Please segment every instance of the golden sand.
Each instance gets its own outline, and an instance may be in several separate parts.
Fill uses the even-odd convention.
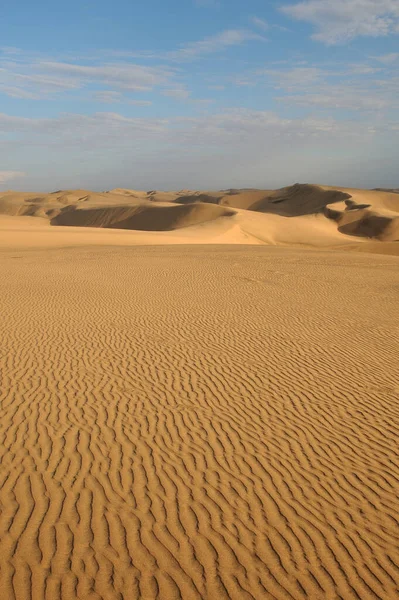
[[[385,600],[397,598],[399,582],[399,470],[397,447],[399,428],[399,257],[329,250],[325,247],[393,246],[396,242],[368,241],[338,232],[336,222],[322,214],[293,217],[236,209],[238,214],[171,231],[156,232],[53,226],[41,217],[3,216],[0,225],[0,550],[0,600],[167,600],[172,599]],[[282,247],[289,234],[293,245],[320,244],[324,250]]]

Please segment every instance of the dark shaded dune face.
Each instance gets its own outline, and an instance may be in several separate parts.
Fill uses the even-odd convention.
[[[111,207],[81,210],[69,208],[51,219],[51,224],[61,226],[92,227],[122,229],[149,231],[167,231],[211,221],[223,216],[234,216],[234,211],[219,206],[196,203],[197,204],[164,206],[148,205],[140,205],[132,207]]]
[[[371,208],[369,207],[372,205],[368,204],[361,204],[357,203],[352,200],[345,200],[346,208],[347,211],[363,209]]]
[[[399,240],[399,219],[395,219],[364,209],[364,210],[345,212],[338,217],[338,230],[344,234],[374,239],[394,241]]]
[[[374,188],[373,191],[379,191],[391,193],[395,193],[399,194],[399,188]]]
[[[313,214],[322,213],[325,209],[327,205],[346,200],[351,198],[350,194],[336,190],[325,190],[315,185],[301,184],[296,184],[290,187],[268,193],[265,197],[260,199],[251,206],[247,208],[252,211],[275,214],[282,216],[291,217]]]
[[[47,209],[45,212],[47,218],[51,219],[55,217],[60,213],[59,209],[55,208],[49,208],[51,209]]]
[[[339,210],[333,207],[329,206],[325,208],[324,213],[326,217],[335,221],[338,227],[338,231],[344,234],[359,237],[392,242],[399,240],[399,217],[391,216],[388,214],[381,214],[374,210],[367,204],[357,204],[353,201],[347,200],[345,210]]]

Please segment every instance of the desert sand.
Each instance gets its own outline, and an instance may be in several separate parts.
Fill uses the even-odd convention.
[[[84,190],[57,191],[51,194],[12,192],[0,192],[0,247],[34,247],[83,245],[202,244],[251,244],[350,250],[399,255],[399,194],[393,191],[361,190],[300,184],[277,190],[228,190],[212,192],[196,192],[185,190],[177,192],[144,191],[117,189],[101,193]]]
[[[321,186],[294,186],[280,190],[226,190],[222,192],[141,192],[120,189],[102,194],[79,190],[50,194],[0,193],[0,211],[0,600],[159,600],[192,599],[389,600],[399,597],[399,467],[397,444],[399,429],[399,262],[398,239],[399,195],[394,192],[340,189]]]

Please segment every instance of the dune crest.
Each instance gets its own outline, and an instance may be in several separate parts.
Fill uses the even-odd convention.
[[[186,206],[174,204],[170,206],[148,205],[139,205],[135,207],[114,207],[86,209],[78,210],[74,207],[63,211],[51,219],[51,225],[107,228],[152,231],[167,231],[200,224],[222,217],[233,216],[235,212],[219,206],[209,206],[199,203]]]
[[[88,190],[59,190],[51,194],[7,192],[0,193],[0,215],[39,217],[55,227],[80,227],[121,230],[130,230],[134,236],[143,231],[157,233],[186,230],[183,236],[145,240],[137,237],[128,243],[184,243],[213,243],[264,244],[347,249],[399,255],[399,195],[395,191],[365,190],[307,184],[296,184],[277,190],[233,189],[214,191],[198,191],[182,190],[174,192],[150,191],[116,188],[108,192],[92,192]],[[221,217],[230,217],[229,226]],[[127,243],[127,238],[121,239],[121,243]]]

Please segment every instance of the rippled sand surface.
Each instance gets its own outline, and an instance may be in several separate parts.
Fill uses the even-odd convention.
[[[252,246],[181,246],[91,247],[3,250],[0,255],[0,546],[0,598],[5,600],[262,599],[388,600],[399,597],[399,467],[397,457],[399,425],[399,263],[397,257]]]

